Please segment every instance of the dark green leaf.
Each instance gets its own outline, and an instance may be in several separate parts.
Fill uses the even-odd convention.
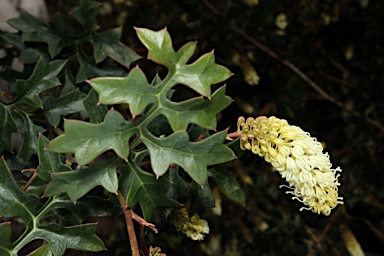
[[[191,193],[191,203],[189,209],[189,215],[191,216],[198,211],[198,208],[202,205],[208,208],[212,208],[215,206],[215,202],[208,182],[202,186],[198,184],[195,182],[193,182],[191,188],[190,187]]]
[[[0,216],[7,217],[18,217],[22,218],[25,222],[30,223],[33,221],[34,207],[33,207],[36,202],[36,197],[26,194],[22,193],[15,181],[3,158],[1,158],[0,163]]]
[[[17,133],[18,129],[12,116],[10,109],[6,106],[4,106],[0,101],[0,117],[1,115],[0,122],[0,152],[2,152],[4,148],[10,152],[12,152],[13,148],[12,141],[12,133]]]
[[[223,168],[222,167],[218,167],[216,168],[211,170],[212,177],[214,178],[220,189],[227,197],[239,203],[244,204],[245,202],[245,197],[244,193],[236,179],[237,177],[236,175],[232,173],[227,171]]]
[[[56,77],[60,72],[65,65],[65,61],[60,60],[49,62],[45,58],[41,58],[36,65],[34,70],[31,76],[28,80],[21,80],[17,81],[17,95],[13,103],[20,104],[26,104],[36,108],[42,108],[42,103],[39,94],[44,91],[55,86],[60,84],[60,80]]]
[[[131,114],[134,116],[141,114],[148,105],[158,101],[156,95],[158,91],[154,86],[149,85],[145,75],[137,66],[129,73],[127,77],[122,78],[112,77],[91,79],[90,84],[99,95],[99,101],[104,104],[110,104],[129,103]]]
[[[165,138],[157,138],[151,135],[146,135],[143,142],[148,148],[150,153],[151,163],[154,173],[158,176],[163,175],[169,168],[170,164],[175,163],[179,165],[199,184],[205,184],[207,179],[207,166],[226,162],[234,159],[235,157],[232,151],[226,146],[222,144],[225,139],[227,133],[223,132],[217,133],[199,142],[190,142],[187,132],[177,132]]]
[[[168,194],[170,198],[177,199],[177,198],[180,193],[184,193],[188,188],[188,186],[182,177],[180,177],[179,172],[179,168],[176,164],[176,167],[170,167],[167,173],[168,175],[168,179],[171,184],[171,186],[168,191]]]
[[[52,180],[49,184],[45,192],[45,196],[50,196],[57,195],[63,192],[66,192],[71,200],[75,201],[83,196],[96,186],[101,185],[108,191],[112,193],[117,193],[118,185],[117,170],[117,166],[120,162],[119,159],[110,159],[108,160],[101,160],[88,167],[84,167],[76,171],[73,171],[57,173],[52,174]]]
[[[129,161],[128,163],[129,169],[129,176],[127,180],[123,178],[123,182],[125,182],[129,185],[129,189],[127,192],[126,199],[130,207],[132,207],[138,202],[140,205],[145,219],[149,221],[156,206],[164,206],[179,207],[180,204],[166,196],[166,193],[169,188],[171,184],[167,181],[163,179],[156,179],[154,175],[145,172],[139,168],[136,164]]]
[[[92,78],[105,76],[109,76],[108,72],[102,69],[100,69],[93,63],[93,59],[92,61],[87,58],[83,56],[78,58],[79,63],[80,67],[78,72],[76,76],[76,82],[78,83],[86,81],[88,79]]]
[[[58,32],[66,30],[62,28],[64,26],[63,21],[57,16],[53,17],[50,25],[23,11],[20,16],[20,17],[9,20],[8,23],[13,27],[23,32],[22,35],[22,40],[29,42],[44,42],[48,44],[48,51],[52,58],[58,54],[64,47],[70,45],[70,41],[62,35],[58,34]]]
[[[77,90],[68,93],[64,95],[57,99],[55,98],[48,98],[44,103],[44,113],[51,125],[55,127],[59,124],[61,116],[82,111],[86,108],[84,108],[83,100],[86,95]]]
[[[51,181],[51,173],[56,172],[66,172],[71,171],[71,168],[63,164],[60,159],[60,155],[46,150],[46,148],[50,142],[47,138],[40,134],[38,140],[38,149],[39,165],[36,171],[38,175],[42,178],[47,181]]]
[[[104,32],[99,34],[95,34],[92,41],[94,49],[94,57],[97,63],[102,62],[107,56],[115,60],[119,63],[129,68],[130,64],[141,57],[138,54],[128,47],[120,42],[121,35],[122,31],[122,28],[116,28]]]
[[[44,244],[38,248],[34,251],[27,256],[53,256],[53,254],[48,244]]]
[[[12,249],[12,245],[10,240],[11,234],[11,227],[9,222],[4,222],[6,223],[0,223],[0,242],[1,240],[0,247],[0,254],[1,256],[6,255],[11,255]]]
[[[81,121],[73,120],[66,120],[64,124],[65,133],[51,141],[47,148],[53,152],[64,153],[74,152],[76,157],[77,162],[83,165],[88,163],[96,157],[107,150],[112,149],[116,152],[119,157],[126,159],[129,153],[129,146],[128,141],[134,134],[136,129],[133,124],[125,120],[121,114],[111,109],[107,114],[103,123],[97,124],[93,124]]]
[[[18,155],[20,157],[25,161],[29,159],[32,154],[37,154],[37,142],[39,133],[43,133],[44,131],[45,130],[41,127],[34,124],[29,117],[27,113],[23,112],[20,112],[19,114],[22,120],[23,125],[21,129],[22,138],[23,138],[21,146],[19,150]]]
[[[73,249],[91,251],[101,251],[106,249],[101,239],[95,235],[96,228],[96,224],[88,224],[69,227],[62,227],[58,225],[54,224],[48,224],[50,225],[40,227],[33,230],[33,232],[28,236],[23,239],[19,246],[23,246],[27,244],[33,240],[38,238],[47,241],[49,245],[50,249],[54,255],[63,255],[67,249]]]
[[[96,29],[96,17],[98,13],[98,9],[100,5],[100,4],[92,0],[80,0],[80,2],[79,7],[75,9],[72,13],[72,14],[77,21],[82,25],[87,32],[89,32]]]
[[[108,111],[108,108],[103,104],[98,104],[98,96],[96,92],[92,89],[93,90],[90,90],[87,96],[84,100],[84,106],[92,123],[99,123],[103,122],[104,118]]]

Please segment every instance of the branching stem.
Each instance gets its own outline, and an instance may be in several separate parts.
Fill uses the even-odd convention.
[[[135,232],[133,223],[132,218],[132,212],[128,207],[127,203],[124,197],[118,189],[117,196],[120,204],[124,212],[125,217],[126,221],[127,230],[130,242],[132,254],[132,256],[140,256],[137,239]]]

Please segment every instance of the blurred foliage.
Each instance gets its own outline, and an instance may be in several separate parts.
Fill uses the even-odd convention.
[[[203,242],[194,242],[180,235],[172,226],[156,222],[159,234],[148,233],[149,244],[159,244],[167,255],[357,255],[360,248],[367,255],[384,255],[384,190],[381,183],[384,179],[384,138],[384,101],[383,71],[384,63],[384,32],[381,26],[384,22],[383,10],[384,2],[363,0],[293,1],[289,0],[257,1],[243,1],[217,0],[153,1],[147,0],[133,1],[103,1],[99,23],[104,30],[119,25],[124,26],[123,39],[138,53],[146,51],[133,36],[133,26],[161,29],[166,26],[172,35],[176,49],[188,41],[199,40],[196,56],[215,50],[217,62],[225,65],[235,74],[228,82],[227,93],[237,100],[221,114],[219,129],[230,127],[230,131],[234,131],[238,115],[273,115],[287,119],[290,124],[298,125],[325,143],[334,165],[342,167],[340,195],[344,197],[345,205],[337,207],[329,217],[319,216],[307,211],[299,212],[300,202],[294,202],[278,186],[285,183],[262,159],[250,153],[226,167],[238,173],[246,195],[246,205],[242,206],[221,196],[222,215],[218,218],[209,210],[199,216],[209,221],[211,232]],[[127,255],[128,249],[123,219],[99,218],[98,233],[110,251],[98,255]],[[47,1],[51,13],[70,13],[73,1]],[[250,85],[243,79],[249,71],[240,64],[245,57],[261,80],[255,85]],[[239,63],[234,56],[241,56]]]

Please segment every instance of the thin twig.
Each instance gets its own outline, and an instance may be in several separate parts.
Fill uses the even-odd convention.
[[[132,254],[132,256],[140,256],[140,252],[138,246],[137,238],[135,232],[133,223],[132,218],[132,211],[129,209],[124,197],[118,189],[117,196],[120,204],[123,209],[126,221],[127,230],[130,242]]]
[[[228,24],[229,24],[233,31],[242,36],[246,40],[268,55],[281,63],[286,66],[290,69],[307,83],[325,99],[329,101],[339,107],[351,114],[357,117],[362,117],[369,123],[377,128],[384,134],[384,126],[377,120],[379,119],[374,120],[368,117],[363,116],[362,114],[345,106],[344,104],[324,91],[319,85],[310,78],[295,65],[287,59],[282,58],[277,54],[259,41],[253,38],[240,29],[234,24],[232,22],[228,22],[212,4],[207,0],[201,0],[207,8],[211,10],[214,14],[221,18]]]
[[[23,187],[22,189],[21,189],[24,193],[30,185],[36,178],[38,176],[36,170],[37,169],[32,168],[30,169],[26,169],[21,172],[24,172],[28,171],[33,173],[32,175],[27,182]]]

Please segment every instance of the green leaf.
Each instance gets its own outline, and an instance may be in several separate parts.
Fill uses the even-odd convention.
[[[129,170],[129,174],[128,178],[123,178],[127,175],[125,173],[121,182],[125,183],[130,187],[126,194],[126,200],[129,206],[132,207],[138,202],[140,204],[143,214],[145,220],[150,220],[154,209],[157,206],[162,206],[179,207],[180,204],[166,196],[166,193],[169,188],[171,184],[163,179],[156,179],[154,175],[147,173],[142,170],[134,163],[128,161]]]
[[[48,145],[50,141],[44,136],[40,134],[38,140],[38,149],[39,165],[36,171],[38,175],[42,178],[47,181],[51,181],[51,173],[56,172],[66,172],[71,171],[71,168],[63,164],[60,159],[60,155],[56,153],[45,150]]]
[[[169,197],[174,198],[172,199],[177,199],[178,195],[181,193],[183,193],[188,190],[188,186],[184,180],[179,174],[179,168],[177,165],[174,167],[170,167],[168,171],[168,175],[167,177],[170,183],[171,183],[171,187],[169,188],[168,193]]]
[[[79,66],[80,64],[79,70],[76,76],[76,82],[78,83],[86,81],[88,79],[96,77],[109,76],[109,73],[106,71],[97,67],[93,59],[88,58],[84,56],[80,56],[81,57],[78,57]]]
[[[53,256],[53,254],[48,244],[44,244],[38,248],[34,251],[27,256]]]
[[[1,152],[5,149],[9,151],[10,152],[12,152],[13,148],[12,141],[12,133],[17,133],[18,129],[14,120],[11,113],[10,109],[6,106],[4,106],[0,101],[0,117],[1,115],[0,122],[0,152]]]
[[[61,116],[82,111],[86,108],[84,108],[83,100],[86,95],[77,90],[68,93],[64,95],[57,99],[55,98],[49,98],[45,101],[44,106],[44,113],[51,125],[55,127],[59,124]]]
[[[128,142],[130,137],[134,135],[136,129],[133,124],[125,120],[121,114],[111,109],[107,114],[103,123],[97,124],[93,124],[81,121],[73,120],[66,120],[64,123],[64,133],[51,141],[47,148],[53,152],[64,153],[74,152],[77,162],[83,165],[88,163],[102,153],[110,149],[114,150],[120,158],[127,159],[129,152],[129,146]]]
[[[11,255],[12,245],[10,240],[11,236],[11,226],[9,222],[3,222],[5,223],[0,223],[0,242],[1,240],[0,247],[0,255]]]
[[[13,217],[19,217],[28,223],[32,221],[33,215],[35,213],[33,205],[37,203],[36,197],[26,194],[22,193],[15,181],[12,175],[5,162],[4,158],[1,158],[0,163],[0,216],[12,218]]]
[[[117,166],[120,162],[119,159],[109,159],[107,160],[101,160],[88,167],[84,167],[76,171],[73,171],[57,173],[52,174],[52,180],[49,184],[45,192],[45,196],[52,196],[57,195],[63,192],[66,192],[71,200],[75,201],[83,196],[96,186],[101,185],[108,191],[112,193],[117,193],[118,185],[117,170]]]
[[[23,32],[22,35],[22,41],[33,42],[44,42],[48,44],[48,49],[49,53],[52,58],[58,54],[64,47],[70,45],[70,41],[63,35],[57,33],[61,31],[64,31],[63,26],[65,27],[64,22],[58,16],[54,16],[51,21],[49,25],[33,16],[23,11],[20,16],[20,17],[9,20],[8,23],[13,27]]]
[[[78,6],[72,13],[73,17],[84,27],[87,32],[89,32],[96,29],[97,28],[96,23],[96,17],[98,13],[98,9],[100,5],[100,4],[92,0],[80,0],[79,8]]]
[[[149,150],[150,154],[152,168],[154,172],[158,177],[164,174],[172,163],[178,164],[199,184],[205,184],[207,179],[207,166],[226,162],[234,159],[235,157],[232,151],[226,146],[222,144],[226,137],[227,132],[219,132],[199,142],[190,142],[187,132],[177,132],[165,138],[157,138],[151,135],[147,134],[143,141]]]
[[[22,138],[23,138],[21,146],[19,150],[18,155],[20,157],[25,161],[28,161],[32,154],[37,154],[37,142],[39,133],[43,133],[45,131],[42,127],[35,125],[29,117],[27,113],[23,112],[18,113],[18,114],[21,118],[21,120],[23,125],[21,129]]]
[[[228,106],[232,102],[231,98],[225,95],[225,87],[221,87],[212,95],[211,99],[205,99],[201,97],[188,100],[179,103],[175,103],[167,100],[162,103],[163,108],[160,109],[160,113],[166,116],[171,126],[174,131],[187,130],[188,124],[193,123],[203,127],[211,130],[215,129],[217,125],[216,114],[220,112]]]
[[[233,173],[227,171],[223,168],[221,167],[217,167],[213,169],[212,168],[211,173],[212,177],[214,178],[220,189],[227,197],[241,204],[245,204],[245,195],[239,184],[236,179],[237,176]]]
[[[95,123],[99,123],[103,122],[104,118],[108,111],[108,108],[103,104],[98,104],[98,96],[94,89],[90,90],[88,94],[84,100],[84,106],[90,119],[90,122]]]
[[[202,186],[200,185],[195,182],[193,182],[191,188],[190,187],[191,193],[191,201],[189,209],[189,214],[191,217],[194,213],[198,212],[199,207],[202,205],[208,208],[212,208],[215,206],[215,202],[209,185],[208,181]]]
[[[56,77],[60,72],[65,65],[65,61],[60,60],[49,62],[45,58],[40,58],[31,76],[28,80],[20,80],[16,82],[17,89],[17,93],[16,97],[12,103],[21,104],[26,104],[33,107],[38,108],[42,108],[42,103],[39,94],[47,89],[52,88],[60,84],[60,80]]]
[[[102,62],[107,57],[109,57],[128,68],[132,62],[141,58],[138,54],[128,47],[119,41],[121,37],[122,31],[122,27],[118,28],[112,29],[99,34],[94,34],[92,41],[91,41],[93,45],[94,49],[94,57],[97,63]]]
[[[135,116],[142,113],[148,105],[158,101],[156,94],[159,93],[157,89],[149,84],[145,75],[137,66],[129,73],[127,77],[122,78],[110,77],[92,79],[89,83],[99,95],[99,101],[104,104],[114,104],[125,103],[129,104],[132,115]]]
[[[101,239],[94,234],[96,230],[96,224],[87,224],[69,227],[62,227],[56,224],[51,224],[34,229],[30,235],[23,239],[19,246],[23,246],[35,239],[42,239],[48,242],[50,250],[52,251],[53,255],[63,255],[67,249],[73,249],[91,251],[95,252],[105,250],[105,247]]]
[[[173,76],[171,86],[178,83],[186,85],[200,94],[209,97],[211,93],[210,85],[219,83],[227,79],[231,76],[231,72],[223,66],[214,63],[215,61],[213,52],[204,55],[193,63],[188,65],[186,64],[194,52],[197,44],[191,42],[186,44],[176,53],[172,46],[171,38],[166,29],[161,30],[156,32],[148,29],[136,28],[137,33],[139,38],[148,50],[148,58],[158,63],[165,65]]]

